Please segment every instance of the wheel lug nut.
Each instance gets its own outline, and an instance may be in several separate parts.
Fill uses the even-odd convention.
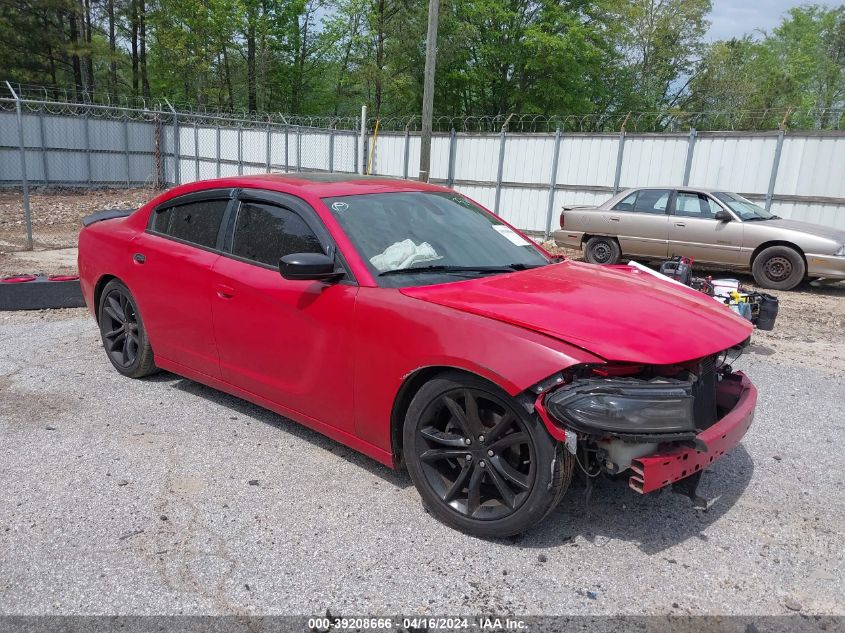
[[[465,457],[465,458],[467,461],[471,461],[472,460],[472,456],[471,454],[467,454]]]
[[[492,457],[494,455],[494,451],[491,449],[487,451],[488,456]]]
[[[479,442],[484,442],[484,436],[482,435],[481,434],[478,438]]]
[[[479,466],[482,468],[485,468],[486,466],[485,460],[484,462],[483,460],[479,462]]]
[[[467,438],[464,441],[465,445],[471,445],[472,442],[471,439]]]

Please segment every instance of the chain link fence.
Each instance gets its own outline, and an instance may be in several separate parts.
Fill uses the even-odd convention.
[[[0,252],[37,248],[74,247],[82,216],[102,208],[136,208],[166,187],[202,179],[259,173],[315,171],[352,173],[362,170],[360,120],[352,117],[294,117],[217,112],[195,108],[180,109],[168,102],[133,101],[86,93],[78,103],[66,100],[77,95],[30,87],[5,84],[10,96],[0,98]]]
[[[359,117],[328,117],[226,112],[205,107],[7,84],[8,97],[0,96],[0,251],[75,246],[81,216],[103,208],[136,208],[166,187],[202,179],[262,173],[329,172],[366,173],[416,179],[421,144],[419,116],[368,119],[363,132]],[[799,111],[774,109],[756,112],[660,113],[628,113],[621,115],[548,116],[528,114],[435,118],[431,152],[431,180],[463,191],[523,229],[548,234],[561,204],[598,204],[623,187],[689,184],[736,190],[785,216],[845,228],[845,185],[838,167],[845,158],[845,112],[837,109]],[[812,128],[793,132],[790,125]]]

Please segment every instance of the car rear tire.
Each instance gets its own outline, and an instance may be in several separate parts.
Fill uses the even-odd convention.
[[[595,264],[616,264],[621,260],[622,254],[620,246],[616,239],[610,237],[600,236],[596,236],[591,238],[584,244],[584,252],[586,260],[590,263]]]
[[[536,414],[529,414],[502,390],[482,379],[458,372],[449,372],[427,383],[420,389],[409,406],[403,428],[403,456],[411,477],[428,511],[445,524],[467,533],[486,538],[511,536],[531,528],[556,507],[570,483],[574,464],[571,454],[550,436]]]
[[[120,281],[113,279],[107,283],[101,294],[99,305],[99,322],[102,340],[108,358],[117,371],[127,377],[138,378],[149,375],[158,371],[154,363],[152,350],[137,305],[128,288]]]
[[[803,257],[795,249],[785,246],[772,246],[761,251],[753,261],[752,270],[756,282],[763,288],[781,290],[789,290],[795,287],[804,279],[806,272],[806,267]]]

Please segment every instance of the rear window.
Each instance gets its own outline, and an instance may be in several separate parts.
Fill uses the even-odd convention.
[[[208,200],[184,204],[155,211],[151,227],[152,231],[197,245],[212,248],[216,245],[218,232],[222,221],[223,216],[229,201],[225,200]]]

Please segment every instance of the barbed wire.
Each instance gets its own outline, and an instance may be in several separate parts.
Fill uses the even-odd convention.
[[[687,132],[693,128],[702,131],[744,131],[777,130],[782,125],[791,129],[845,130],[845,108],[812,108],[801,110],[789,108],[774,108],[761,110],[682,111],[573,114],[569,115],[513,114],[466,116],[439,116],[433,118],[433,131],[446,132],[493,134],[504,130],[513,133],[552,133],[556,131],[583,133],[618,133],[623,130],[634,133],[665,132]],[[386,117],[379,119],[380,129],[386,132],[420,131],[422,121],[418,115],[400,117]],[[367,127],[374,127],[375,119],[369,119]]]
[[[510,133],[552,133],[559,129],[563,133],[618,133],[623,130],[632,133],[684,133],[692,129],[703,131],[749,131],[778,130],[781,126],[794,130],[845,130],[845,107],[825,108],[691,111],[673,110],[649,112],[625,112],[552,115],[525,113],[485,115],[438,116],[433,119],[433,131],[475,134],[497,134],[504,130]],[[175,117],[180,124],[203,126],[232,125],[246,129],[274,126],[360,131],[360,118],[356,116],[338,116],[287,114],[278,112],[255,112],[171,101],[167,98],[153,99],[55,87],[36,86],[12,83],[24,111],[43,114],[138,120],[172,123]],[[379,117],[379,129],[384,132],[420,132],[422,124],[421,116],[415,115]],[[11,95],[0,97],[0,110],[15,110],[15,99]],[[368,118],[367,129],[373,131],[377,118]]]

